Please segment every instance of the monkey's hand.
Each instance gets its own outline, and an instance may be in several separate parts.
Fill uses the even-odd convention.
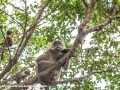
[[[57,59],[58,60],[62,58],[70,49],[66,49],[62,50]]]
[[[64,53],[65,54],[71,49],[67,48],[61,51],[63,54],[64,57]],[[71,57],[76,57],[76,55],[74,54],[72,54]]]
[[[62,58],[70,49],[69,48],[65,48],[67,49],[62,50],[57,59],[58,60]],[[74,54],[70,56],[72,57],[77,57],[74,55]]]
[[[64,55],[65,54],[71,49],[67,48],[61,51]]]

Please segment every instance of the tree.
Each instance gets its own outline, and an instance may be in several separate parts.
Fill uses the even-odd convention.
[[[1,60],[0,73],[0,81],[1,85],[11,85],[15,83],[14,79],[16,75],[28,69],[32,70],[31,71],[30,78],[20,83],[22,85],[35,85],[36,81],[38,77],[46,74],[56,67],[61,65],[65,60],[65,58],[70,58],[71,53],[76,53],[77,57],[72,59],[70,69],[66,72],[63,71],[61,76],[60,81],[53,83],[53,85],[61,84],[63,85],[58,87],[54,86],[50,87],[53,89],[55,88],[61,90],[68,90],[66,89],[78,90],[82,89],[87,90],[93,90],[97,87],[99,82],[106,83],[106,89],[111,90],[116,89],[120,89],[120,80],[119,75],[120,69],[119,71],[120,65],[119,66],[120,52],[119,40],[120,36],[120,24],[119,20],[120,16],[120,1],[114,0],[113,1],[109,0],[65,0],[67,1],[61,0],[46,0],[36,1],[32,2],[24,0],[17,0],[17,2],[10,0],[0,0],[0,23],[1,31],[0,42],[3,42],[6,30],[12,30],[14,33],[14,42],[15,42],[13,46],[5,49],[4,56],[3,60]],[[34,64],[35,66],[35,59],[38,53],[45,51],[50,41],[51,42],[57,39],[65,40],[67,47],[70,47],[70,51],[54,65],[44,71],[39,73],[39,75],[35,75]],[[83,47],[87,41],[90,41],[88,48],[88,44],[84,49]],[[89,36],[91,32],[91,37],[87,40],[85,37]],[[77,31],[77,35],[72,34]],[[74,40],[73,44],[69,43]],[[1,47],[2,50],[2,44]],[[7,88],[9,87],[4,87]]]

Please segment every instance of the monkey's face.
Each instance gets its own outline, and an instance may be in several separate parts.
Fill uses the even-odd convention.
[[[50,77],[51,81],[57,81],[60,75],[60,71],[59,70],[55,70],[50,73]]]
[[[65,44],[61,41],[55,41],[51,44],[50,49],[55,50],[61,51],[61,50],[65,49]]]
[[[10,30],[9,29],[6,33],[7,35],[11,35],[13,32]]]

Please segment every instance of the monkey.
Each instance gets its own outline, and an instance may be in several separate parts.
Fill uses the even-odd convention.
[[[14,80],[18,83],[17,84],[21,83],[22,79],[23,81],[30,75],[30,71],[29,70],[25,70],[27,71],[24,71],[24,73],[21,73],[15,76]]]
[[[4,42],[2,43],[4,46],[4,47],[8,46],[12,46],[13,45],[13,41],[12,36],[13,38],[13,32],[10,30],[9,29],[6,33],[6,36]]]
[[[7,47],[11,47],[13,44],[13,37],[12,39],[13,35],[13,32],[10,30],[9,30],[6,32],[6,36],[4,42],[0,43],[3,44],[3,48],[0,50],[1,54],[1,60],[3,60],[4,49]]]
[[[24,82],[26,78],[30,75],[30,71],[28,70],[26,70],[22,73],[17,74],[13,80],[15,80],[17,84],[12,84],[15,85],[16,85],[20,83],[21,83],[22,79]],[[22,87],[11,87],[10,90],[28,90],[28,87],[26,86]]]
[[[13,45],[13,41],[12,36],[13,38],[13,32],[10,30],[9,29],[6,33],[6,36],[4,44],[6,46],[7,45],[8,46],[12,46]]]
[[[35,68],[36,74],[37,74],[42,71],[54,64],[56,62],[66,54],[69,50],[70,49],[67,49],[64,43],[65,42],[63,42],[59,40],[55,41],[53,41],[50,45],[46,51],[46,52],[39,56],[36,60],[36,64]],[[60,76],[61,72],[61,67],[65,70],[67,70],[69,68],[70,60],[67,59],[62,66],[56,68],[47,75],[40,77],[40,81],[44,82],[44,83],[48,84],[53,81],[53,82],[58,80]]]

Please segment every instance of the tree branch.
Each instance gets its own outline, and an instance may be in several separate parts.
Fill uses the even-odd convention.
[[[90,19],[91,17],[91,13],[93,12],[91,12],[93,8],[94,4],[95,6],[95,1],[97,0],[93,0],[91,4],[89,6],[85,0],[82,1],[84,2],[82,3],[87,4],[88,10],[87,8],[87,13],[84,20],[78,27],[78,34],[80,34],[83,30],[83,29],[86,25]]]
[[[93,27],[85,30],[83,33],[86,35],[89,33],[96,31],[98,31],[102,29],[104,27],[110,23],[111,23],[112,20],[119,18],[120,17],[111,17],[107,19],[103,22],[103,23]]]
[[[81,33],[80,35],[78,34],[75,41],[73,45],[66,55],[59,60],[54,64],[48,68],[41,72],[37,75],[36,75],[33,77],[29,79],[28,79],[25,81],[19,84],[22,85],[31,85],[37,82],[38,78],[40,79],[40,77],[46,75],[47,74],[55,68],[60,66],[64,63],[66,59],[70,58],[72,53],[74,53],[76,49],[79,44],[79,43],[77,42],[82,40],[82,36],[83,37],[89,33],[85,33],[86,31],[86,30],[82,32]],[[72,82],[74,82],[72,81],[78,82],[79,79],[79,81],[85,79],[89,77],[93,74],[98,73],[106,72],[109,70],[104,70],[102,71],[98,71],[92,72],[85,76],[78,78],[76,78],[72,80],[63,81],[59,81],[59,83],[69,82],[67,81]],[[108,24],[107,22],[106,25]],[[96,31],[95,29],[94,31]]]
[[[74,82],[80,83],[80,81],[81,81],[88,78],[94,74],[99,73],[103,73],[108,72],[112,70],[118,66],[118,65],[115,67],[113,67],[109,69],[105,70],[103,70],[92,72],[84,76],[77,78],[71,79],[67,79],[63,81],[51,82],[50,85],[63,84],[63,83]],[[37,76],[35,74],[35,76],[19,84],[22,85],[31,85],[35,83],[35,80],[37,80]],[[49,69],[48,67],[46,70],[39,73],[39,75],[42,75],[40,76],[45,75],[43,74],[48,71],[45,71]],[[20,89],[22,88],[20,87],[15,87]],[[42,83],[44,84],[43,81]],[[55,65],[55,64],[54,63],[54,65]],[[81,84],[82,84],[82,83],[81,82]]]
[[[94,29],[93,27],[92,29],[88,31],[88,30],[83,31],[79,33],[78,34],[75,40],[73,45],[66,55],[59,60],[53,65],[41,72],[37,75],[36,75],[33,77],[19,84],[24,85],[31,85],[37,82],[37,81],[39,77],[47,74],[52,70],[57,67],[61,66],[65,61],[67,59],[71,57],[71,54],[73,54],[78,46],[80,43],[81,45],[82,38],[89,33],[93,31],[96,31],[98,29],[96,28]],[[84,21],[80,24],[78,30],[81,28],[83,29],[85,27],[91,16],[91,11],[93,7],[92,7],[94,3],[93,2],[90,6],[90,8],[88,8],[86,17]],[[91,72],[91,73],[81,78],[78,79],[81,80],[87,78],[93,74],[95,73],[99,73],[97,72]],[[101,24],[102,26],[103,27],[107,25],[108,25],[108,23],[112,20],[114,20],[110,18],[105,22],[104,22]],[[96,0],[92,0],[94,1]]]
[[[22,39],[19,44],[16,52],[18,52],[18,51],[22,44],[26,34],[25,31],[26,33],[27,21],[28,18],[26,17],[28,16],[27,9],[27,1],[25,1],[23,0],[25,9],[24,13],[25,11],[25,24],[23,30],[23,34]]]
[[[91,7],[93,8],[95,6],[96,0],[92,0]]]
[[[24,30],[25,28],[24,32],[25,32],[27,25],[28,18],[27,15],[28,17],[27,8],[27,0],[23,0],[25,7],[24,5],[25,9],[25,23]]]
[[[83,80],[88,78],[94,74],[99,73],[103,73],[108,72],[114,69],[115,68],[117,67],[114,67],[106,70],[104,70],[92,72],[84,76],[77,78],[72,79],[68,79],[63,81],[52,82],[51,85],[61,84],[71,82],[79,82]]]
[[[34,65],[36,64],[32,64],[29,66],[24,68],[13,76],[8,79],[5,80],[0,84],[3,85],[15,77],[19,74],[26,70],[30,67],[36,66]]]
[[[117,0],[113,0],[113,6],[112,11],[114,16],[116,16],[116,6],[118,2]]]
[[[83,4],[88,8],[88,4],[86,0],[82,0]]]
[[[63,0],[59,0],[61,1],[56,5],[54,9],[42,18],[37,22],[35,23],[38,24],[39,23],[46,18],[57,9],[62,1]],[[31,30],[29,29],[24,33],[26,33]]]
[[[9,4],[13,7],[19,10],[24,12],[25,11],[21,9],[13,4],[9,2],[7,3]]]
[[[116,19],[117,18],[113,18],[111,17],[106,20],[106,21],[101,24],[96,26],[89,29],[87,29],[83,31],[83,30],[87,23],[90,19],[91,15],[91,11],[94,5],[95,5],[95,1],[97,0],[93,0],[91,4],[87,6],[89,7],[87,11],[87,14],[84,21],[79,25],[78,30],[78,34],[75,40],[73,45],[67,54],[59,60],[53,65],[41,72],[37,75],[36,75],[33,77],[19,84],[24,85],[31,85],[35,83],[37,82],[35,81],[37,81],[39,77],[47,74],[52,70],[57,67],[61,66],[65,61],[67,59],[71,57],[71,54],[73,54],[78,46],[80,43],[81,45],[82,39],[83,37],[89,33],[92,33],[90,32],[101,30],[101,28],[102,28],[109,24],[112,20]],[[33,32],[38,21],[41,16],[42,13],[40,13],[44,11],[41,9],[43,11],[40,11],[38,17],[34,23],[33,24],[28,30],[30,30],[30,31],[25,41],[22,45],[20,49],[16,54],[16,57],[15,57],[11,60],[15,62],[11,62],[14,63],[9,65],[14,65],[22,52],[27,43]],[[103,73],[100,71],[95,71],[97,72],[92,72],[85,76],[78,78],[73,79],[74,81],[78,81],[78,79],[81,80],[85,79],[89,77],[93,74],[98,73]],[[11,66],[10,68],[8,64],[8,67],[6,67],[4,71],[0,74],[0,78],[1,78],[13,67]],[[107,71],[102,71],[105,72]]]

